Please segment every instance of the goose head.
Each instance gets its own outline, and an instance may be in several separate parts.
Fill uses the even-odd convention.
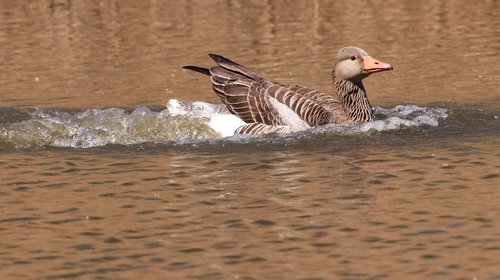
[[[374,73],[391,70],[393,69],[392,65],[380,61],[368,55],[366,51],[360,48],[351,46],[349,47],[345,47],[339,50],[337,54],[333,69],[333,76],[339,79],[350,81],[356,84],[360,84],[363,79]]]

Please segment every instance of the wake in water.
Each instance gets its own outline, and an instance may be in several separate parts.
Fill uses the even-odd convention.
[[[82,112],[73,112],[57,109],[38,109],[31,111],[27,111],[6,107],[0,107],[0,148],[72,147],[77,148],[85,148],[98,147],[112,144],[131,145],[146,143],[178,143],[219,138],[223,136],[210,127],[214,122],[232,116],[223,105],[200,102],[183,102],[171,99],[167,104],[166,109],[159,110],[152,110],[146,107],[139,107],[131,111],[116,108],[102,109],[89,109]],[[413,105],[399,105],[390,109],[376,107],[375,112],[376,120],[371,122],[351,125],[337,125],[331,124],[314,129],[307,133],[363,134],[409,128],[428,127],[438,126],[439,121],[448,117],[448,110],[440,107],[421,107]],[[265,136],[244,136],[248,137],[267,137]],[[234,136],[235,141],[241,138]]]
[[[311,130],[316,131],[320,130],[333,132],[354,133],[376,131],[386,131],[412,127],[427,126],[437,127],[439,119],[446,119],[448,116],[448,109],[439,107],[421,107],[414,105],[399,105],[391,109],[387,109],[379,107],[374,108],[375,121],[349,125],[342,125],[330,124]],[[188,116],[192,118],[197,118],[204,119],[206,123],[216,131],[223,136],[232,135],[235,129],[244,123],[229,112],[225,105],[221,104],[212,104],[204,102],[184,102],[172,99],[166,105],[167,109],[172,116]],[[219,128],[219,122],[231,123],[227,131]]]
[[[195,140],[218,137],[216,133],[199,118],[190,118],[186,116],[171,116],[167,109],[155,112],[146,107],[139,107],[131,112],[119,108],[99,109],[89,109],[83,112],[73,113],[50,109],[37,109],[30,113],[12,109],[0,111],[0,115],[5,111],[12,113],[11,117],[5,116],[0,118],[3,122],[0,126],[0,147],[17,148],[42,147],[44,146],[86,148],[97,147],[112,144],[129,145],[145,143],[164,143],[172,141]]]

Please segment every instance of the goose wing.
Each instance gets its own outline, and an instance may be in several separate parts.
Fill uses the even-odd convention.
[[[219,55],[211,54],[210,56],[219,65],[208,69],[214,90],[231,112],[239,117],[246,123],[260,123],[275,126],[288,126],[295,130],[300,130],[327,123],[331,118],[331,113],[326,105],[337,101],[331,96],[316,90],[296,85],[287,85],[272,81],[261,77],[249,69]]]

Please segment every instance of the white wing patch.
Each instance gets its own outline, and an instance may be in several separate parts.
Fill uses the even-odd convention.
[[[287,106],[279,101],[272,97],[268,97],[270,101],[272,106],[278,111],[279,115],[286,125],[290,127],[294,131],[298,131],[305,130],[311,128],[311,126],[306,122],[302,119],[301,120],[300,116]]]

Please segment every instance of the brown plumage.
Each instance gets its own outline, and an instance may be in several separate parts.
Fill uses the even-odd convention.
[[[247,124],[236,129],[235,133],[246,134],[285,133],[302,130],[330,123],[347,123],[373,120],[373,112],[362,83],[364,78],[373,73],[392,69],[392,66],[374,59],[363,50],[355,47],[346,47],[338,51],[332,72],[333,84],[337,92],[337,98],[314,89],[296,85],[287,85],[261,77],[251,70],[219,55],[213,54],[208,54],[218,65],[208,69],[195,66],[184,66],[184,68],[199,72],[210,76],[214,91],[231,112]]]

